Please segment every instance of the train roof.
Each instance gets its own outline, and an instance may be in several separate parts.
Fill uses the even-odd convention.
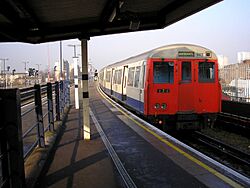
[[[146,60],[150,58],[171,59],[199,59],[217,59],[217,57],[215,53],[209,49],[206,48],[198,45],[188,44],[171,44],[173,45],[168,45],[157,48],[141,54],[129,58],[113,64],[107,66],[106,68],[110,68],[114,66],[118,66],[131,63],[133,62],[137,62],[142,60]]]

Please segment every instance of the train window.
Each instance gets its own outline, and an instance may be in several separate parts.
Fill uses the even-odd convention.
[[[215,76],[215,64],[212,62],[199,62],[199,82],[214,82]]]
[[[113,78],[113,84],[116,84],[117,82],[117,69],[114,73]]]
[[[102,82],[103,78],[103,74],[105,73],[101,72],[100,71],[99,76],[101,78],[99,78]]]
[[[135,76],[135,80],[134,87],[138,87],[139,85],[140,75],[140,71],[141,67],[139,66],[136,67]]]
[[[106,73],[106,82],[110,82],[110,77],[111,73],[112,72],[108,71]]]
[[[192,76],[191,71],[191,62],[182,62],[182,81],[191,81],[191,74]]]
[[[129,67],[128,78],[127,85],[129,86],[133,86],[133,82],[134,78],[135,67],[131,67],[130,69]]]
[[[142,77],[141,88],[144,88],[145,83],[145,79],[146,71],[145,65],[143,65],[142,68]]]
[[[121,83],[122,69],[121,71],[121,69],[117,71],[117,84],[121,84]]]
[[[115,70],[114,77],[114,82],[112,83],[117,84],[121,84],[121,80],[122,70],[121,69],[119,70]]]
[[[153,72],[154,76],[154,83],[173,83],[174,81],[174,66],[173,62],[154,62]]]

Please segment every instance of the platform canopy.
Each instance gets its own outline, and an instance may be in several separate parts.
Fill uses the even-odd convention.
[[[0,42],[17,42],[38,43],[76,38],[86,38],[103,35],[136,31],[158,29],[163,28],[180,20],[188,16],[204,9],[222,0],[0,0]]]

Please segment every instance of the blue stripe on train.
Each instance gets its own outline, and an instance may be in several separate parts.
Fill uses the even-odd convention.
[[[144,103],[140,101],[130,97],[127,94],[127,99],[126,101],[122,101],[122,95],[120,93],[113,91],[113,95],[112,96],[118,99],[134,109],[142,113],[143,115],[144,111]],[[104,92],[110,95],[111,94],[111,90],[104,87],[101,88],[105,91]]]
[[[122,101],[122,96],[121,94],[114,91],[113,92],[113,97],[117,98],[118,99],[134,109],[142,113],[144,113],[144,103],[140,101],[130,97],[127,94],[127,99],[126,101]]]
[[[127,97],[126,104],[129,106],[133,107],[135,109],[143,114],[144,112],[144,103],[140,101],[135,99],[128,96]]]

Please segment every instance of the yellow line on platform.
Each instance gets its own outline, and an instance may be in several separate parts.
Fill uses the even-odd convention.
[[[144,126],[139,122],[137,121],[115,105],[114,105],[112,100],[107,97],[103,94],[103,90],[102,92],[98,86],[97,88],[98,92],[99,92],[104,99],[105,99],[120,112],[140,127],[154,136],[162,142],[164,143],[181,154],[187,158],[205,169],[219,178],[228,184],[233,187],[242,188],[244,187],[241,185],[229,178],[212,168],[207,165],[194,157],[187,153],[170,142],[160,136],[151,130]]]

